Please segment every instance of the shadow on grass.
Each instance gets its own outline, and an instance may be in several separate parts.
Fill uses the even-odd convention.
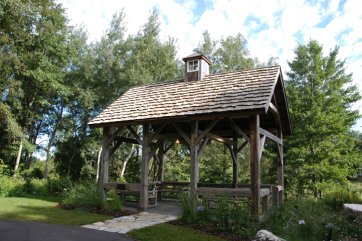
[[[54,198],[45,198],[39,197],[35,198],[5,198],[1,201],[0,212],[0,218],[7,219],[29,221],[33,221],[58,224],[83,225],[93,223],[98,221],[102,221],[113,218],[111,216],[101,215],[93,213],[86,212],[78,210],[67,210],[57,207],[58,203]]]

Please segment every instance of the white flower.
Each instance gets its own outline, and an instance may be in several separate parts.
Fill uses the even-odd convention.
[[[198,206],[196,210],[197,212],[201,212],[205,210],[204,206]]]
[[[301,225],[305,225],[305,220],[298,220],[298,224]]]

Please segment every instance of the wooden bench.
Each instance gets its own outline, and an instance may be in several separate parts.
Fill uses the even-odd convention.
[[[135,206],[139,206],[139,200],[141,192],[141,184],[135,183],[126,183],[124,184],[119,184],[117,185],[118,193],[124,205]],[[149,187],[148,195],[148,199],[149,207],[157,207],[157,192],[156,187],[154,184],[150,184]]]
[[[161,183],[157,184],[158,198],[160,200],[164,197],[170,198],[170,199],[174,198],[178,198],[179,194],[185,193],[189,191],[189,183],[187,182],[159,182]]]
[[[245,198],[251,198],[251,190],[250,185],[240,185],[236,188],[226,187],[205,187],[202,186],[197,188],[197,192],[198,196],[207,201],[210,207],[210,202],[213,202],[219,198],[233,199],[235,200]],[[260,193],[262,201],[262,207],[265,212],[271,204],[272,185],[262,185],[261,188]]]

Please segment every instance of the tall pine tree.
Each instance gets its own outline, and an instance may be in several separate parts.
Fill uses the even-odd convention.
[[[359,116],[358,111],[352,108],[354,103],[359,100],[360,96],[356,87],[352,82],[352,74],[347,74],[345,68],[345,62],[338,59],[338,48],[331,50],[327,55],[323,55],[323,47],[316,41],[312,40],[307,44],[298,46],[295,51],[296,56],[289,64],[291,70],[287,73],[288,79],[286,85],[293,130],[293,135],[287,140],[286,171],[286,177],[289,188],[299,193],[309,192],[318,197],[327,186],[346,183],[350,164],[349,157],[354,147],[351,141],[350,129]]]

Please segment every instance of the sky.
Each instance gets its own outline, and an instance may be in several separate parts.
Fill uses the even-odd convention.
[[[214,40],[222,37],[233,36],[240,32],[247,40],[251,57],[256,57],[262,61],[266,61],[271,57],[277,57],[284,73],[289,70],[287,62],[294,58],[294,51],[297,45],[306,43],[312,38],[323,44],[325,54],[339,45],[339,58],[346,60],[347,73],[353,73],[353,79],[362,94],[362,0],[326,0],[322,1],[314,0],[181,0],[172,1],[167,0],[57,0],[65,9],[71,25],[84,26],[88,33],[90,42],[99,40],[108,28],[113,15],[123,10],[126,15],[127,30],[129,34],[136,34],[146,22],[151,10],[158,10],[161,24],[161,38],[166,39],[170,36],[177,40],[179,58],[189,55],[200,42],[204,31],[208,30]],[[361,118],[354,128],[362,132],[362,120]],[[362,100],[354,108],[359,109],[362,115]]]

